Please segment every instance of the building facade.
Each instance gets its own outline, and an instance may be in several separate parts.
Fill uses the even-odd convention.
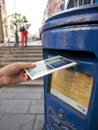
[[[61,11],[64,4],[64,1],[66,0],[48,0],[48,2],[46,8],[44,12],[43,23],[44,25],[45,20],[49,17]]]
[[[3,43],[7,41],[8,37],[7,24],[7,14],[5,4],[5,0],[0,0],[0,43]]]

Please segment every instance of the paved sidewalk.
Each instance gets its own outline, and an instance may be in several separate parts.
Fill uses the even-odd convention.
[[[37,46],[35,45],[39,46],[42,45],[42,41],[41,40],[37,40],[37,41],[28,42],[27,45],[28,46]],[[0,43],[0,46],[14,46],[15,43]],[[21,46],[21,43],[19,43],[19,46]]]
[[[12,87],[1,88],[0,91],[0,130],[42,130],[42,129],[44,122],[44,109],[43,92],[43,87],[33,87],[35,86],[29,87],[16,87],[12,86]]]

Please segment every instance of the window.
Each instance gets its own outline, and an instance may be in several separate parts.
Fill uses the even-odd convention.
[[[68,8],[72,8],[78,6],[78,0],[70,0],[67,8],[70,9]]]
[[[95,0],[69,0],[68,3],[67,9],[79,6],[89,4],[95,3]]]
[[[91,0],[84,0],[84,6],[86,4],[90,4],[91,2]]]

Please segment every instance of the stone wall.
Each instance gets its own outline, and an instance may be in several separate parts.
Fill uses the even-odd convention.
[[[4,25],[3,22],[4,18],[7,18],[7,14],[5,6],[5,0],[0,0],[0,43],[6,42],[8,35],[7,29]]]

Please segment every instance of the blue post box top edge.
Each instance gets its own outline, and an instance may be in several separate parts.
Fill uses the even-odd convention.
[[[71,31],[70,33],[70,37],[74,36],[74,38],[79,35],[80,36],[82,37],[82,45],[80,46],[77,41],[77,43],[73,45],[71,41],[72,40],[67,40],[67,42],[65,38],[61,38],[65,40],[57,41],[57,42],[55,46],[55,49],[60,48],[58,49],[70,50],[74,50],[89,51],[95,53],[95,54],[98,58],[98,50],[97,52],[98,46],[98,42],[97,38],[98,30],[98,3],[97,3],[90,5],[85,5],[83,8],[82,6],[77,8],[77,7],[73,9],[70,9],[61,13],[55,15],[49,18],[46,22],[43,27],[43,41],[47,41],[47,43],[43,43],[43,48],[53,48],[54,46],[52,45],[53,41],[53,40],[47,40],[49,39],[53,39],[53,36],[51,36],[55,33],[50,34],[49,32],[50,32],[54,29],[58,29],[58,31],[60,27],[67,27],[74,26],[76,28],[74,25],[79,25],[79,26],[83,25],[87,25],[88,29],[87,27],[88,30],[77,31],[75,34],[74,31]],[[69,33],[65,32],[64,32],[65,34],[63,35],[67,36],[67,33],[69,37]],[[66,46],[64,42],[62,47],[61,43],[62,43],[64,41],[66,41]],[[58,38],[54,39],[54,43],[55,41]],[[86,35],[85,39],[84,40],[85,33]],[[92,27],[93,26],[95,27]],[[59,33],[60,35],[60,32]]]
[[[64,25],[67,25],[74,24],[72,25],[76,24],[80,24],[81,21],[81,23],[90,22],[98,22],[98,3],[96,3],[92,4],[83,6],[76,7],[71,9],[66,10],[56,14],[57,15],[54,15],[48,18],[43,26],[43,29],[42,30],[44,31],[48,29]]]

